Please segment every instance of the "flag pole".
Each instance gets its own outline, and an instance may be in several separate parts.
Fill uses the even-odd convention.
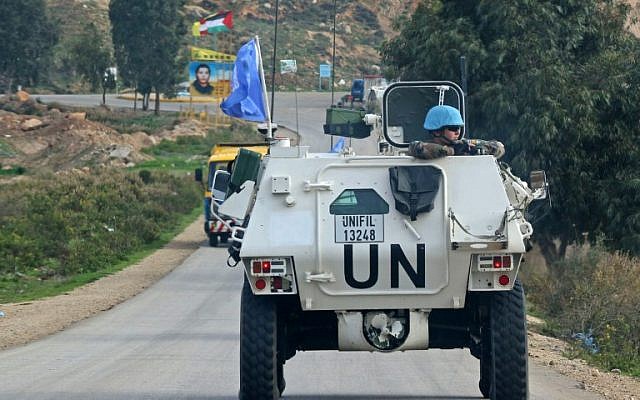
[[[268,130],[267,133],[267,138],[270,142],[273,137],[272,132],[272,124],[270,110],[267,95],[267,91],[265,79],[264,75],[264,71],[261,53],[259,41],[259,37],[257,35],[255,36],[256,50],[258,55],[260,75],[261,79],[263,98],[266,113]]]

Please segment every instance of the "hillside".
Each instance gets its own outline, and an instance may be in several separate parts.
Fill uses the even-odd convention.
[[[248,0],[211,1],[207,0],[188,0],[184,10],[186,16],[184,47],[185,55],[190,45],[219,49],[234,54],[242,43],[257,34],[261,39],[265,70],[271,71],[274,36],[275,2]],[[358,0],[360,1],[338,2],[336,20],[336,56],[335,77],[337,82],[343,79],[347,82],[364,74],[378,72],[380,57],[377,50],[385,38],[394,34],[391,22],[400,15],[409,15],[419,0]],[[333,0],[314,0],[303,2],[292,0],[280,0],[279,5],[277,49],[277,59],[296,58],[298,63],[298,85],[308,89],[316,88],[318,84],[318,64],[331,61],[332,51]],[[74,76],[69,75],[65,51],[88,22],[94,22],[103,34],[109,37],[108,0],[47,0],[51,14],[56,20],[61,30],[60,41],[55,49],[54,68],[49,72],[58,89],[73,92],[84,89],[77,84]],[[234,15],[234,29],[231,33],[219,34],[217,38],[207,37],[195,40],[191,35],[191,23],[202,17],[222,10],[231,10]],[[275,83],[291,87],[295,84],[289,76],[283,82],[278,75]],[[326,79],[322,86],[327,87]]]
[[[193,45],[221,50],[233,54],[243,42],[257,34],[261,39],[266,76],[269,81],[273,57],[275,1],[235,0],[214,1],[208,0],[188,0],[184,10],[185,17],[184,58],[188,58],[188,46]],[[344,79],[348,85],[351,79],[369,73],[376,73],[380,62],[379,47],[385,39],[395,34],[392,25],[394,20],[400,16],[409,17],[420,0],[358,0],[337,2],[335,78],[336,83]],[[298,86],[308,90],[318,88],[318,64],[331,61],[332,51],[333,0],[310,0],[303,2],[292,0],[279,0],[279,22],[276,60],[296,58],[298,65]],[[48,71],[56,91],[76,92],[86,90],[78,81],[69,65],[67,50],[87,23],[94,22],[111,43],[108,13],[109,0],[47,0],[51,13],[61,30],[60,41],[55,47],[53,68]],[[234,30],[228,33],[196,39],[191,36],[191,24],[200,18],[222,10],[231,10],[234,15]],[[292,87],[296,84],[291,75],[283,77],[276,75],[276,82],[279,87]],[[635,35],[640,36],[640,22],[628,27]],[[638,6],[639,0],[627,0],[634,7]],[[329,83],[324,80],[322,88],[327,88]],[[183,74],[187,80],[186,65]]]

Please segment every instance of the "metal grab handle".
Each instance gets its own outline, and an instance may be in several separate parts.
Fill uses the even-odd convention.
[[[334,282],[336,281],[335,277],[333,273],[323,273],[313,274],[309,272],[305,272],[305,282],[309,283],[312,282],[324,282],[322,283],[330,282]]]
[[[311,183],[311,182],[307,180],[305,181],[304,182],[304,191],[319,190],[332,190],[333,182],[327,182]]]

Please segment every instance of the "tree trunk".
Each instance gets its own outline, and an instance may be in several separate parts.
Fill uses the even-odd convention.
[[[7,81],[6,92],[5,90],[6,95],[10,95],[12,90],[12,86],[13,80],[10,76],[8,79],[7,77]]]
[[[143,92],[142,105],[142,110],[144,111],[148,111],[149,103],[149,94],[150,93],[146,92],[144,94]]]
[[[158,88],[156,88],[155,95],[155,106],[154,113],[156,116],[159,115],[160,103],[160,92]]]
[[[137,111],[137,92],[138,94],[137,88],[137,84],[134,89],[134,112]]]
[[[104,86],[103,85],[102,101],[102,105],[106,105],[106,87]]]

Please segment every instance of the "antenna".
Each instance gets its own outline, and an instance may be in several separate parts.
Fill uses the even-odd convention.
[[[460,64],[461,84],[461,88],[463,93],[462,102],[465,102],[467,94],[467,72],[466,56],[460,56]],[[465,111],[464,120],[463,134],[470,132],[469,131],[469,125],[467,116]],[[464,103],[462,108],[466,111],[466,106]]]
[[[279,0],[276,0],[275,5],[275,17],[274,38],[274,42],[272,64],[272,72],[271,77],[272,81],[271,94],[271,122],[273,122],[274,108],[275,83],[276,56],[277,44],[278,19],[279,9]]]
[[[336,0],[334,0],[333,3],[333,48],[332,55],[331,78],[331,105],[334,106],[334,92],[335,70],[335,64],[336,42],[336,15],[337,11],[336,6]]]

